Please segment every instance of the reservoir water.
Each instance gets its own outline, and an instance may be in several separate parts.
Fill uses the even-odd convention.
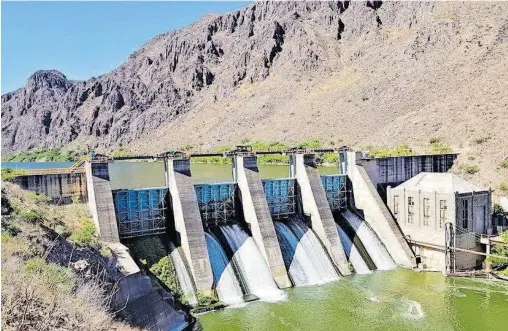
[[[252,302],[242,308],[217,311],[198,316],[203,328],[209,330],[355,330],[434,330],[438,331],[455,330],[506,330],[508,325],[508,283],[478,280],[445,278],[441,273],[420,273],[404,269],[376,271],[371,274],[343,277],[339,280],[325,285],[298,287],[285,290],[288,294],[287,301],[276,303]]]
[[[214,312],[199,315],[198,319],[205,330],[425,330],[508,330],[508,283],[482,280],[445,278],[441,273],[421,273],[398,268],[393,270],[375,271],[370,274],[342,277],[338,280],[322,285],[296,287],[284,290],[288,298],[277,302],[266,302],[258,301]],[[116,162],[111,165],[111,179],[113,189],[164,186],[164,165],[159,162]],[[230,165],[191,164],[195,184],[232,181]],[[233,272],[222,273],[222,279],[216,279],[222,290],[220,295],[232,303],[241,302],[241,291]],[[259,166],[262,178],[279,178],[288,176],[288,166],[274,166]],[[2,163],[2,168],[53,168],[57,163]],[[216,259],[218,271],[226,267],[224,253],[218,250]],[[322,174],[337,174],[337,167],[323,167],[319,169]],[[361,242],[370,242],[368,231],[364,231]],[[363,227],[353,221],[351,226],[357,229]],[[373,261],[381,265],[373,253]],[[387,270],[392,266],[386,265]]]

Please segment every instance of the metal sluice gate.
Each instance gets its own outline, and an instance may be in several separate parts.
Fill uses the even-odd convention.
[[[166,229],[166,221],[167,205],[166,196],[169,189],[162,187],[156,188],[130,189],[114,190],[113,195],[116,217],[118,225],[119,234],[121,238],[127,238],[139,236],[165,233]]]
[[[296,213],[295,179],[288,178],[286,179],[267,179],[262,181],[265,194],[271,215],[277,219],[286,218]]]
[[[347,175],[320,175],[322,183],[325,190],[327,199],[331,209],[333,211],[339,210],[347,208]]]
[[[209,226],[226,223],[227,221],[236,220],[236,214],[235,198],[236,190],[236,183],[221,183],[217,184],[198,184],[194,185],[198,204],[204,226]]]

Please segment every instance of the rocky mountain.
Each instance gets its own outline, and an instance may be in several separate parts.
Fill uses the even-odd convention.
[[[309,138],[319,138],[326,143],[347,144],[356,147],[409,144],[424,153],[429,147],[429,137],[436,137],[462,154],[460,162],[479,166],[480,172],[474,175],[473,181],[495,188],[503,181],[508,181],[508,169],[500,167],[500,162],[508,156],[508,19],[506,2],[394,2],[368,1],[300,2],[256,2],[240,10],[222,15],[207,15],[189,27],[157,36],[132,55],[114,71],[87,81],[71,81],[58,71],[38,71],[30,77],[26,87],[2,96],[2,143],[3,153],[42,147],[90,148],[104,153],[122,144],[139,153],[158,152],[189,144],[198,149],[206,149],[225,144],[233,145],[245,138],[280,141],[290,144]]]

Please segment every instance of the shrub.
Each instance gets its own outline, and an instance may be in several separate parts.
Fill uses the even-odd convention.
[[[494,203],[492,211],[493,214],[500,214],[504,213],[503,207],[499,204],[498,203]]]
[[[465,164],[461,166],[460,165],[460,169],[465,173],[470,174],[476,174],[481,169],[476,165]]]
[[[98,239],[95,235],[95,226],[93,222],[89,220],[86,220],[83,225],[81,229],[71,234],[69,241],[78,246],[85,247],[96,247],[98,243]]]
[[[370,154],[374,157],[384,157],[403,156],[416,155],[416,153],[412,151],[412,149],[409,145],[405,144],[390,149],[386,147],[377,148],[371,147],[368,148]]]
[[[332,164],[338,164],[339,162],[339,157],[337,153],[326,153],[322,155],[321,159],[323,163]]]
[[[18,176],[26,175],[27,172],[24,170],[20,170],[9,168],[3,168],[5,169],[1,169],[1,177],[2,181],[11,181],[17,177]]]
[[[102,247],[104,248],[101,248],[99,252],[100,252],[101,256],[102,256],[108,259],[112,257],[112,253],[110,249],[106,247]]]
[[[51,198],[50,198],[44,194],[38,194],[34,192],[28,192],[27,197],[27,199],[33,201],[37,203],[43,203],[51,201]]]
[[[124,157],[132,155],[132,153],[127,149],[123,147],[118,147],[110,153],[110,156],[113,157]]]
[[[188,151],[193,149],[193,146],[189,144],[186,145],[180,148],[181,151]]]
[[[204,306],[208,306],[217,303],[217,299],[216,299],[213,297],[207,296],[200,293],[197,293],[197,300],[199,305]]]
[[[471,160],[475,160],[475,157],[471,155],[469,157],[468,155],[468,160],[473,161]]]
[[[149,270],[163,283],[169,288],[181,295],[182,291],[179,284],[175,268],[172,261],[169,256],[165,256],[156,263],[151,266]]]
[[[35,210],[32,210],[28,211],[22,211],[20,215],[25,221],[30,222],[35,222],[43,219],[43,216],[41,212]]]
[[[474,143],[480,145],[478,144],[482,144],[486,142],[492,138],[489,136],[485,136],[487,137],[480,137],[473,140]]]
[[[296,147],[300,148],[313,149],[321,148],[323,146],[322,142],[318,139],[313,139],[309,141],[302,141],[297,144]]]
[[[360,95],[360,97],[362,101],[366,101],[370,99],[369,98],[365,92],[361,92]]]
[[[454,150],[450,147],[441,142],[434,142],[436,143],[432,143],[431,148],[432,146],[432,152],[435,153],[452,153],[453,151]]]
[[[44,259],[40,258],[33,258],[25,261],[25,272],[29,274],[33,275],[37,277],[41,277],[48,288],[53,290],[58,289],[67,291],[71,291],[74,285],[74,281],[72,273],[69,269],[65,268],[53,263],[47,263]]]
[[[499,185],[499,189],[504,192],[508,192],[508,182],[503,182]]]
[[[167,256],[168,252],[161,237],[157,236],[148,236],[144,237],[139,237],[131,239],[127,243],[128,247],[130,248],[138,260],[145,260],[145,264],[149,267],[158,262],[163,257]]]
[[[10,241],[13,237],[12,235],[7,232],[3,232],[2,230],[1,235],[1,243],[4,245]]]
[[[501,167],[504,168],[508,168],[508,159],[504,159],[506,160],[503,160],[500,164]]]
[[[430,144],[440,143],[441,142],[441,138],[437,137],[431,137],[429,141]]]

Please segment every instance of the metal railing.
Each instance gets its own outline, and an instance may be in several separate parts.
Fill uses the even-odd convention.
[[[27,176],[35,175],[39,175],[60,174],[82,173],[86,172],[84,167],[81,167],[77,168],[60,168],[38,169],[24,169],[22,175],[29,175]]]

